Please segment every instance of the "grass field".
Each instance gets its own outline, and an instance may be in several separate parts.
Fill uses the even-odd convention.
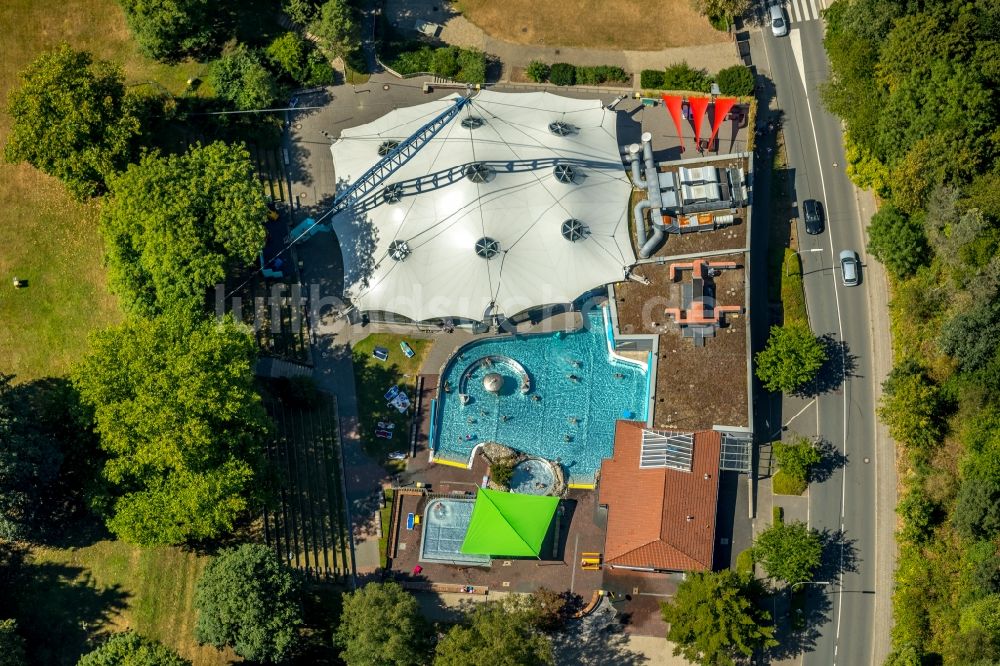
[[[228,664],[236,655],[197,645],[193,637],[193,599],[195,584],[210,558],[171,547],[141,548],[116,541],[99,541],[89,546],[72,549],[35,549],[31,569],[33,584],[22,604],[21,629],[26,632],[35,664],[73,665],[81,654],[92,649],[93,639],[105,632],[130,628],[173,647],[195,664],[209,666]]]
[[[706,18],[699,15],[688,0],[670,0],[652,4],[638,0],[570,0],[566,2],[539,2],[535,0],[458,0],[456,7],[467,19],[495,38],[522,44],[638,50],[658,50],[666,48],[728,41],[728,35],[712,28]]]
[[[388,333],[378,333],[367,336],[352,348],[362,442],[367,453],[384,464],[390,452],[408,450],[409,412],[402,414],[385,403],[384,395],[390,386],[399,385],[407,392],[411,401],[415,401],[415,383],[422,361],[432,342]],[[389,440],[376,438],[374,432],[378,421],[390,421],[395,424],[393,438]],[[384,363],[372,357],[372,352],[377,345],[389,349],[389,359]],[[415,353],[414,358],[406,358],[400,349],[399,342],[407,340]],[[391,472],[394,466],[389,465]]]
[[[120,318],[115,298],[107,292],[101,260],[101,247],[96,228],[97,204],[79,204],[67,196],[61,183],[28,167],[0,163],[0,207],[5,217],[0,232],[0,370],[17,374],[20,380],[63,374],[84,349],[88,332]],[[189,76],[204,76],[205,67],[195,62],[172,67],[151,62],[139,55],[129,37],[119,4],[114,0],[7,0],[0,4],[0,22],[5,36],[0,41],[0,98],[5,106],[8,92],[17,81],[17,73],[41,52],[63,41],[101,57],[124,63],[129,83],[155,81],[175,93],[183,91]],[[0,116],[0,141],[4,141],[11,121],[4,112]],[[29,281],[29,288],[16,291],[11,285],[13,276]]]

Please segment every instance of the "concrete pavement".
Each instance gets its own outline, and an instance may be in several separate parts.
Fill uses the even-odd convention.
[[[784,118],[783,130],[790,169],[794,169],[796,202],[813,197],[826,203],[828,231],[817,237],[800,234],[805,287],[811,323],[817,335],[829,335],[835,361],[829,368],[830,384],[807,409],[815,410],[795,424],[796,432],[824,437],[847,464],[831,470],[825,482],[811,485],[808,512],[810,525],[829,535],[831,546],[821,578],[832,577],[839,585],[809,592],[813,607],[828,606],[822,615],[818,634],[801,657],[803,663],[827,666],[881,663],[888,649],[894,543],[892,537],[895,478],[891,464],[892,444],[877,425],[874,410],[878,386],[887,366],[888,333],[884,315],[884,286],[877,271],[865,262],[863,287],[848,288],[841,285],[837,257],[841,249],[850,248],[864,256],[863,226],[868,217],[859,211],[857,193],[845,173],[840,121],[823,109],[817,88],[829,75],[822,44],[823,24],[815,20],[795,23],[788,38],[775,39],[768,33],[755,40],[754,63],[775,85],[777,106]]]

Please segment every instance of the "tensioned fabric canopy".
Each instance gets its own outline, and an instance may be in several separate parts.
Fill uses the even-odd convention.
[[[498,557],[539,557],[542,545],[559,502],[556,497],[521,494],[479,489],[469,526],[461,548],[462,553],[487,555]]]
[[[616,115],[597,100],[577,100],[543,92],[513,93],[481,91],[376,191],[332,220],[345,260],[345,292],[360,311],[385,311],[417,321],[441,318],[458,318],[481,321],[498,314],[512,315],[535,306],[569,303],[593,288],[624,279],[625,269],[635,261],[627,224],[628,201],[632,188],[622,163],[616,129]],[[338,183],[351,183],[399,143],[454,104],[455,96],[393,111],[370,123],[345,130],[331,148]]]

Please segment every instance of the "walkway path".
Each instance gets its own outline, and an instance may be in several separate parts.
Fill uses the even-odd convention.
[[[480,49],[499,58],[503,65],[502,80],[509,80],[511,67],[525,67],[533,60],[540,60],[548,63],[563,62],[584,66],[606,65],[619,66],[630,72],[637,73],[644,69],[663,69],[668,65],[684,61],[696,68],[702,68],[714,73],[724,68],[740,63],[735,45],[728,42],[697,46],[669,48],[657,51],[639,51],[561,47],[529,46],[495,39],[459,14],[450,18],[444,25],[440,38],[449,44]]]

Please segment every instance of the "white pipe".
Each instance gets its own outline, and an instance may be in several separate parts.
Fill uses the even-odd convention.
[[[651,202],[647,198],[638,202],[634,208],[634,217],[637,243],[641,248],[645,247],[647,240],[644,211],[652,206]]]
[[[644,185],[647,191],[649,207],[657,210],[650,217],[650,221],[653,227],[652,235],[646,241],[644,232],[642,238],[637,236],[637,240],[640,246],[639,257],[645,259],[652,255],[662,242],[667,233],[658,209],[662,208],[662,198],[660,193],[659,178],[651,144],[652,134],[648,132],[641,135],[645,170],[645,178]],[[637,216],[637,230],[644,225],[644,218],[640,226],[640,220]],[[637,159],[633,164],[633,173],[638,170]]]

